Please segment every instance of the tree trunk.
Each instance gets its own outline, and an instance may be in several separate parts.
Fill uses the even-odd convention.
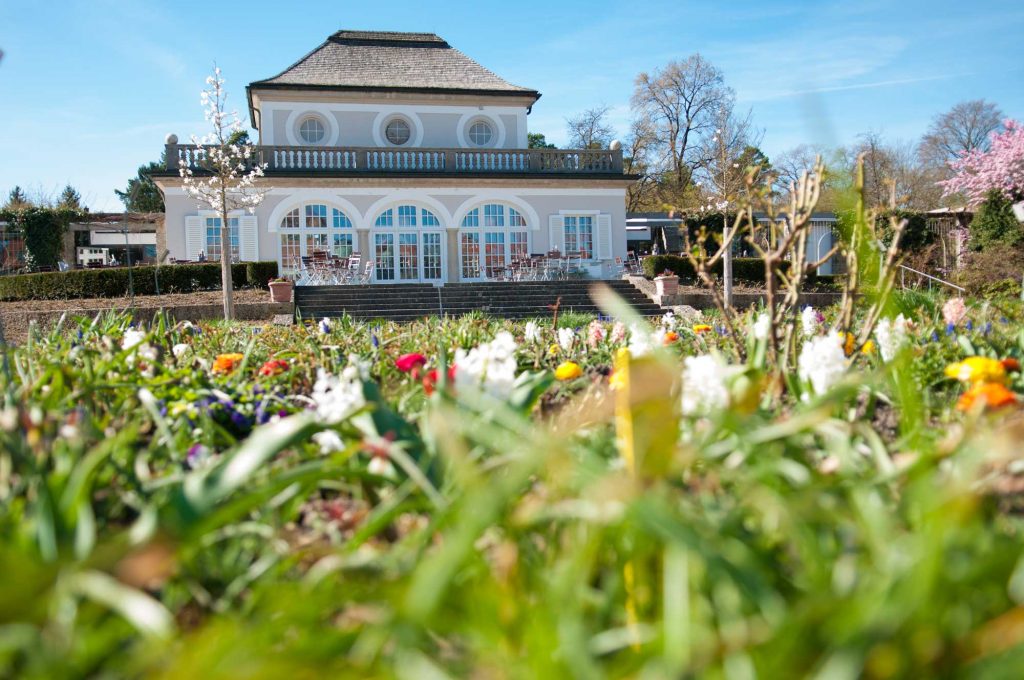
[[[234,315],[233,302],[233,288],[230,229],[226,204],[222,201],[221,220],[221,256],[223,303],[224,319],[228,321],[232,320]]]

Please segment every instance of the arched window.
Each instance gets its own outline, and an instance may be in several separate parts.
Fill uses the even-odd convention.
[[[310,257],[320,251],[339,257],[348,257],[354,252],[354,238],[352,222],[342,210],[323,203],[314,202],[295,207],[283,216],[279,226],[280,236],[280,267],[282,271],[296,271],[301,268],[301,257]]]
[[[411,205],[400,205],[395,208],[390,208],[384,211],[376,218],[374,226],[380,228],[398,227],[399,228],[440,227],[441,223],[434,213],[429,210]]]
[[[499,203],[488,203],[471,209],[462,220],[459,239],[460,259],[460,271],[463,281],[484,278],[494,278],[500,270],[515,262],[529,257],[529,234],[526,218],[515,208]]]

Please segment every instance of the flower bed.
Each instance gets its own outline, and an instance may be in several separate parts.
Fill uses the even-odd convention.
[[[669,315],[652,325],[570,315],[521,323],[471,316],[402,325],[335,320],[294,327],[173,323],[159,316],[143,328],[122,314],[79,320],[31,336],[7,357],[0,414],[0,541],[6,577],[0,588],[5,675],[143,674],[190,675],[271,673],[277,675],[508,675],[697,676],[749,672],[765,677],[800,677],[835,668],[847,676],[994,674],[1019,666],[1021,638],[1013,621],[1023,598],[1021,525],[997,490],[1020,466],[1022,310],[949,302],[917,294],[897,297],[865,341],[833,331],[836,311],[805,309],[794,319],[773,320],[753,309],[733,335],[714,314],[693,323]],[[775,336],[792,346],[792,364],[775,366],[767,347]]]

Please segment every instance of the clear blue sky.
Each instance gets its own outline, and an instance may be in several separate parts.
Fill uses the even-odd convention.
[[[849,143],[861,132],[874,129],[890,139],[916,140],[933,116],[961,100],[984,97],[999,104],[1007,115],[1024,119],[1024,5],[1019,0],[972,2],[947,0],[807,2],[787,1],[601,2],[597,0],[489,2],[336,1],[310,2],[134,2],[127,0],[38,1],[1,0],[0,17],[0,189],[5,195],[13,185],[55,194],[68,182],[78,187],[92,210],[121,210],[112,189],[122,187],[140,164],[158,158],[166,132],[184,137],[205,131],[198,94],[214,60],[222,67],[236,106],[244,111],[244,86],[250,81],[274,75],[339,28],[432,31],[511,82],[539,89],[544,94],[529,118],[530,129],[561,145],[565,140],[565,117],[601,103],[613,107],[613,121],[624,135],[634,75],[698,51],[722,69],[742,108],[751,108],[757,125],[765,130],[763,147],[769,157],[802,142],[835,145]]]

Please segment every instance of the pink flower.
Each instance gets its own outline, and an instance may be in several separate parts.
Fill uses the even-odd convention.
[[[592,320],[588,326],[587,333],[587,342],[590,347],[596,347],[605,339],[605,330],[603,324],[597,320]]]
[[[963,192],[971,206],[975,206],[983,202],[988,191],[997,190],[1010,200],[1016,200],[1024,194],[1024,126],[1010,118],[1003,122],[1004,131],[990,134],[990,148],[986,151],[977,147],[949,164],[956,174],[950,179],[938,183],[944,189],[944,197]]]
[[[963,299],[959,297],[948,299],[944,305],[942,311],[944,320],[946,324],[951,324],[955,326],[959,324],[967,314],[967,309]]]
[[[611,343],[620,344],[624,342],[626,338],[627,332],[626,326],[621,321],[617,321],[613,326],[610,336]]]

